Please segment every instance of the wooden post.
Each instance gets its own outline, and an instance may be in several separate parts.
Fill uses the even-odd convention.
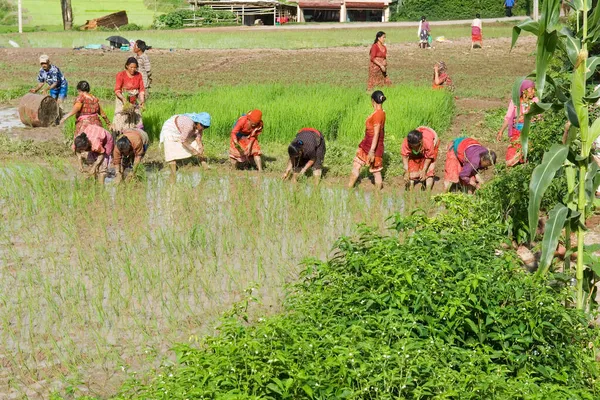
[[[534,21],[538,21],[539,19],[539,0],[534,0],[533,9],[533,19]]]
[[[242,19],[241,24],[244,25],[245,25],[245,6],[246,5],[242,4]]]
[[[277,13],[277,8],[275,4],[273,11],[274,21],[274,26],[276,25]]]
[[[19,33],[22,33],[22,0],[18,0],[18,29]]]

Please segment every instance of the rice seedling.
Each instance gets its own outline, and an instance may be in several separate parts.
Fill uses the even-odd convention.
[[[365,221],[383,231],[389,213],[403,210],[403,200],[390,194],[351,192],[324,184],[318,187],[307,185],[294,186],[275,180],[248,175],[224,176],[213,170],[200,174],[180,173],[173,184],[162,174],[148,173],[145,183],[102,189],[70,172],[25,164],[11,164],[0,169],[0,208],[6,224],[0,224],[0,343],[0,355],[5,373],[0,374],[0,393],[27,394],[34,381],[40,398],[52,392],[99,395],[114,392],[128,371],[145,371],[167,360],[168,349],[175,343],[201,336],[220,313],[242,298],[245,288],[256,287],[262,303],[251,312],[270,313],[279,308],[284,291],[284,283],[296,279],[303,257],[326,258],[338,235],[349,234],[355,225]]]

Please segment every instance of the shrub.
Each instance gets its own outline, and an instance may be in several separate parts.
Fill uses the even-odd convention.
[[[392,20],[418,20],[424,15],[430,20],[471,19],[479,12],[483,18],[503,17],[505,12],[502,0],[482,0],[474,1],[452,0],[404,0],[400,6],[394,6]],[[529,0],[517,1],[516,5],[513,9],[513,14],[520,15],[528,14],[531,3]]]
[[[7,0],[0,0],[0,25],[14,25],[17,21],[16,10],[17,12],[16,6],[11,2]]]
[[[214,11],[211,7],[205,6],[194,11],[190,9],[182,10],[177,10],[157,17],[154,22],[153,27],[157,29],[163,29],[167,28],[174,29],[183,27],[186,19],[199,18],[204,18],[203,24],[210,24],[215,23],[219,20],[228,19],[235,19],[236,15],[229,11]]]
[[[447,214],[431,219],[419,214],[409,217],[395,217],[397,229],[411,228],[403,242],[395,235],[381,236],[364,227],[356,238],[341,238],[337,244],[337,253],[330,261],[309,263],[300,281],[292,287],[283,313],[248,325],[244,304],[225,317],[217,335],[205,338],[198,349],[188,345],[176,346],[178,365],[166,367],[148,386],[131,381],[122,396],[128,398],[247,398],[301,399],[350,398],[354,399],[441,398],[461,399],[570,398],[598,398],[598,371],[592,347],[597,341],[597,331],[588,326],[586,317],[581,311],[563,307],[568,298],[568,289],[543,286],[516,266],[517,261],[510,252],[498,257],[493,254],[502,239],[498,225],[471,216],[478,200],[460,195],[440,197],[449,209]]]
[[[130,23],[120,27],[119,30],[124,31],[136,31],[143,30],[143,28],[141,26],[134,23]]]

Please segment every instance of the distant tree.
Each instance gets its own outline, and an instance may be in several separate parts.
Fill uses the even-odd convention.
[[[73,25],[73,14],[71,4],[71,0],[61,0],[61,6],[64,30],[71,30]]]

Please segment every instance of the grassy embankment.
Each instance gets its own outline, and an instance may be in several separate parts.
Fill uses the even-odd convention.
[[[250,48],[265,49],[299,49],[356,46],[364,46],[372,44],[376,29],[371,28],[347,29],[332,29],[288,30],[284,29],[252,30],[251,28],[237,31],[231,29],[203,31],[158,31],[154,30],[121,32],[124,37],[134,39],[142,38],[156,48],[192,49],[196,48],[211,49],[246,49]],[[108,43],[104,40],[109,36],[110,32],[33,32],[21,34],[0,34],[0,41],[11,39],[17,42],[22,47],[51,48],[70,48],[95,43]],[[416,42],[415,27],[392,28],[382,25],[390,44],[395,43]],[[434,36],[445,36],[448,40],[470,37],[470,27],[466,25],[436,26],[432,26]],[[513,25],[505,23],[486,25],[485,35],[488,39],[509,36]]]

